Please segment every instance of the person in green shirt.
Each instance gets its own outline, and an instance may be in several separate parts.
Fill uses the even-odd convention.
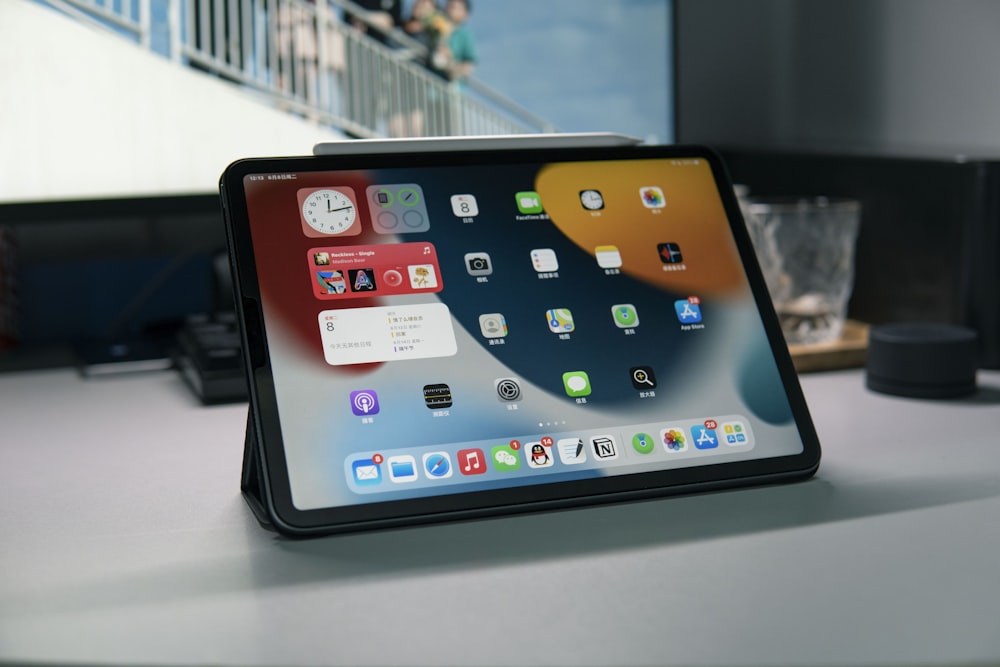
[[[447,41],[448,48],[451,56],[451,61],[448,70],[449,78],[461,84],[471,76],[477,59],[474,39],[471,31],[466,24],[471,11],[469,0],[448,0],[445,7],[446,14],[453,27]]]

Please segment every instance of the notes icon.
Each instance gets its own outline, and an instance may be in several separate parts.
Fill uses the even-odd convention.
[[[457,457],[460,471],[465,475],[471,475],[482,474],[486,472],[485,455],[481,449],[475,448],[470,449],[462,449],[457,452]]]
[[[613,268],[620,268],[622,265],[622,259],[618,247],[611,245],[605,245],[595,247],[595,257],[599,266],[606,269]]]

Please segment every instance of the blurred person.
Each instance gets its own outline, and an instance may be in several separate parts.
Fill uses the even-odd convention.
[[[327,0],[286,0],[277,5],[276,20],[273,26],[273,39],[277,68],[274,77],[277,87],[284,95],[305,103],[305,110],[297,109],[296,113],[315,123],[321,122],[324,113],[334,113],[346,65],[345,40],[335,6]],[[279,101],[278,106],[287,110],[298,107]]]
[[[389,125],[393,124],[392,118],[399,114],[398,106],[385,99],[385,93],[392,90],[392,82],[387,79],[388,75],[378,65],[377,48],[389,49],[394,47],[390,34],[394,29],[402,27],[404,22],[402,16],[403,0],[356,0],[355,4],[360,5],[365,13],[358,13],[345,9],[344,17],[354,30],[354,34],[347,39],[345,84],[346,104],[344,111],[348,119],[361,126],[374,131],[380,119],[388,114],[390,118]],[[365,42],[373,40],[378,46]]]
[[[416,61],[422,66],[444,78],[449,53],[445,42],[452,29],[451,23],[433,0],[416,0],[412,6],[410,16],[403,26],[408,35],[423,46],[427,52]],[[444,95],[439,85],[419,77],[407,76],[403,82],[403,109],[390,126],[390,134],[397,137],[409,137],[426,136],[428,111],[432,117],[440,117]]]
[[[438,7],[435,0],[416,0],[411,11],[411,16],[404,26],[405,30],[417,41],[421,43],[427,50],[427,56],[421,60],[422,64],[429,69],[448,79],[447,73],[451,58],[448,40],[454,28],[452,23]]]
[[[403,9],[401,0],[355,0],[355,4],[366,10],[364,15],[357,14],[348,9],[344,10],[345,19],[357,30],[378,42],[387,45],[391,44],[388,35],[394,29],[403,25],[402,13]],[[378,29],[370,29],[371,25]]]
[[[275,33],[273,40],[277,54],[278,69],[276,78],[277,88],[287,95],[303,99],[310,105],[315,105],[318,99],[317,79],[318,75],[318,55],[315,8],[315,0],[295,0],[279,4],[274,29]]]
[[[447,44],[449,55],[449,62],[447,68],[449,79],[461,85],[471,77],[477,60],[477,56],[473,34],[466,24],[471,12],[470,0],[447,0],[445,8],[446,15],[453,27],[448,37]]]
[[[446,0],[445,13],[452,27],[447,37],[447,62],[444,68],[445,77],[453,84],[447,92],[447,100],[443,115],[445,125],[442,134],[455,135],[464,133],[463,90],[474,69],[477,58],[474,39],[471,31],[466,24],[471,11],[470,0]]]

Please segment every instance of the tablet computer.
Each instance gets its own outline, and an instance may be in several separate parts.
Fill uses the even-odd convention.
[[[820,446],[725,169],[714,153],[701,147],[625,146],[362,154],[240,160],[224,172],[221,188],[249,384],[250,414],[244,484],[260,516],[288,535],[306,535],[602,502],[807,477],[819,466]]]

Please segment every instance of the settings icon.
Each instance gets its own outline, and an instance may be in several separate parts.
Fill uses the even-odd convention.
[[[521,389],[517,380],[513,378],[500,378],[495,381],[495,386],[499,400],[505,402],[512,402],[521,400]]]

